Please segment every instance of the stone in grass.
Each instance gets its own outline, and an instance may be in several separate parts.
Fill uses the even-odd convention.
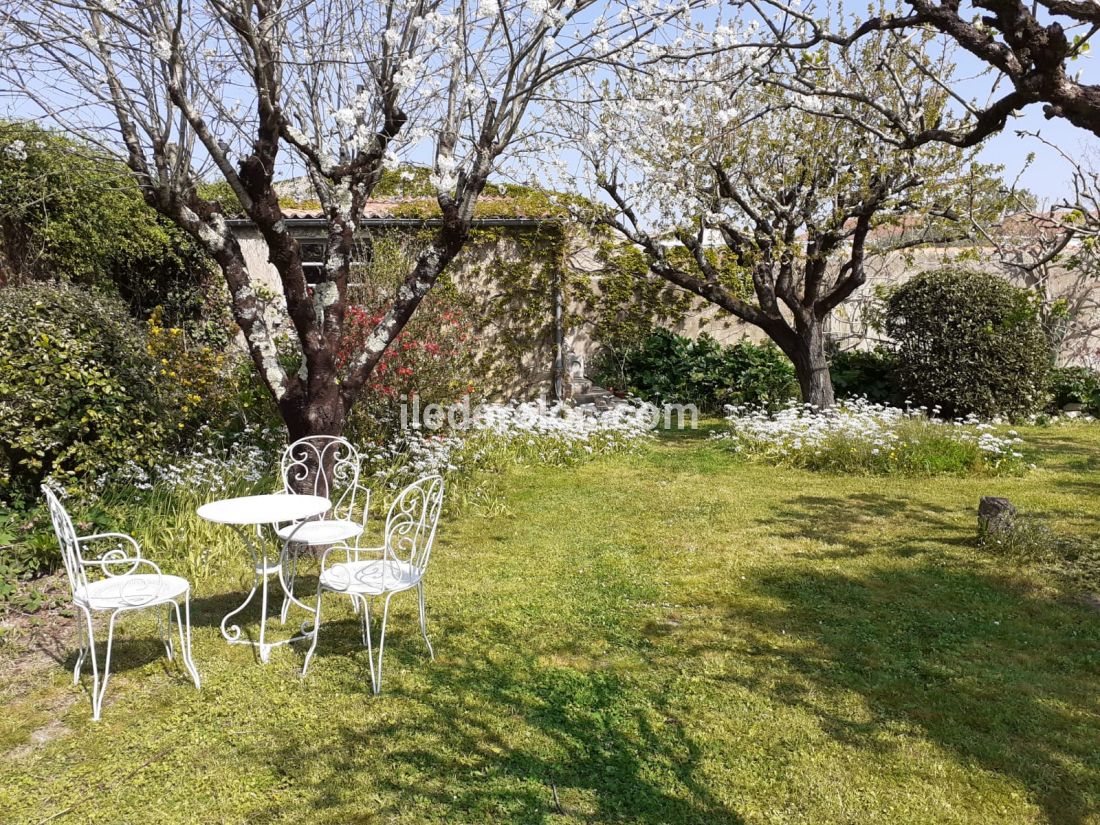
[[[1017,511],[1009,499],[1000,497],[981,497],[978,509],[978,526],[979,540],[1012,532]]]

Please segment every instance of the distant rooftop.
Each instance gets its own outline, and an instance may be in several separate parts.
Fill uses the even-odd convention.
[[[419,167],[408,167],[400,172],[386,172],[376,191],[376,197],[366,203],[362,215],[362,223],[377,225],[417,225],[439,221],[443,217],[427,178],[429,170]],[[535,225],[560,222],[566,217],[565,196],[520,185],[489,183],[474,207],[474,223],[484,225]],[[277,182],[275,187],[280,196],[280,204],[286,220],[302,224],[323,223],[326,217],[309,180],[300,177]],[[251,223],[245,215],[239,214],[229,222],[237,226],[246,226]]]
[[[544,197],[481,196],[475,207],[475,219],[482,221],[517,221],[534,224],[560,221],[563,216],[563,208],[555,207]],[[415,221],[419,222],[437,220],[442,217],[438,205],[433,198],[419,197],[399,197],[368,201],[364,206],[362,220],[370,222],[398,222]],[[318,202],[298,202],[297,206],[282,204],[282,210],[287,220],[300,221],[325,221],[325,213]],[[238,217],[237,222],[249,223],[247,219]]]

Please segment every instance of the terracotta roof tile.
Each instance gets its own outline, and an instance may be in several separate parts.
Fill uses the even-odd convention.
[[[987,231],[993,236],[1023,238],[1056,237],[1066,230],[1055,220],[1063,215],[1053,212],[1051,217],[1022,212],[1007,215],[998,223],[988,227]],[[945,239],[937,236],[932,224],[923,216],[907,215],[894,222],[880,225],[871,230],[868,239],[871,243],[884,243],[918,239],[925,234],[927,243],[934,244]],[[957,240],[981,247],[984,241],[977,233],[972,232],[965,222],[959,225],[965,237]],[[949,224],[940,230],[946,229],[946,238],[952,237]]]
[[[439,217],[438,207],[431,198],[396,198],[369,201],[364,205],[363,218],[369,220],[416,217]],[[522,209],[522,200],[505,197],[490,196],[478,199],[475,214],[475,218],[499,218],[539,221],[561,218],[550,210],[536,212]],[[323,210],[318,207],[299,207],[283,206],[282,210],[286,218],[293,220],[316,220],[325,218]]]

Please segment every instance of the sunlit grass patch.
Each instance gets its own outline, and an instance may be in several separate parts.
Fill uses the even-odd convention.
[[[310,822],[733,823],[1088,823],[1100,816],[1100,612],[1028,560],[977,548],[975,510],[979,495],[1002,495],[1062,533],[1089,537],[1100,527],[1100,436],[1095,424],[1020,429],[1038,469],[1025,475],[847,476],[738,460],[712,439],[682,435],[556,469],[515,462],[491,471],[501,507],[465,506],[445,516],[426,581],[429,628],[437,658],[430,663],[416,623],[415,599],[394,599],[387,636],[385,692],[373,699],[354,613],[335,600],[308,678],[299,678],[303,650],[280,647],[267,665],[221,639],[216,623],[239,599],[246,556],[226,530],[225,561],[194,589],[195,658],[205,683],[197,692],[158,651],[152,619],[126,620],[102,722],[91,723],[87,695],[71,685],[71,642],[61,637],[58,657],[13,683],[8,660],[0,663],[5,760],[0,765],[0,818],[15,823],[59,822],[270,823]],[[182,554],[165,569],[182,573]],[[63,729],[50,735],[51,713]]]

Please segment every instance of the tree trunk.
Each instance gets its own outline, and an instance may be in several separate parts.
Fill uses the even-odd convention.
[[[318,435],[327,435],[338,436],[342,435],[347,419],[347,413],[337,384],[330,382],[328,387],[322,387],[320,393],[312,393],[303,398],[279,405],[280,412],[288,430],[288,439],[291,443],[303,437]]]
[[[793,362],[803,401],[821,409],[833,406],[835,402],[834,392],[825,351],[825,338],[823,326],[820,320],[813,318],[807,323],[799,325],[796,344],[792,352],[787,353]]]

